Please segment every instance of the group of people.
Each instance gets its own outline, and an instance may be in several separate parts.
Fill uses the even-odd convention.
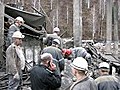
[[[110,68],[108,63],[104,62],[100,63],[99,66],[99,74],[100,76],[94,80],[89,74],[89,65],[91,65],[92,58],[91,56],[84,48],[80,47],[76,47],[72,49],[62,49],[62,40],[59,35],[60,31],[61,30],[57,27],[56,26],[53,30],[53,34],[48,35],[44,43],[48,46],[44,48],[39,55],[38,62],[38,64],[34,66],[33,67],[30,71],[30,75],[31,87],[32,90],[76,90],[120,90],[120,84],[117,78],[114,76],[109,75],[109,70]],[[24,70],[25,66],[25,58],[22,49],[21,44],[22,46],[22,40],[24,37],[24,36],[20,31],[19,26],[21,26],[24,22],[23,18],[21,17],[17,17],[14,24],[10,26],[10,27],[8,31],[8,40],[9,42],[8,47],[6,51],[6,71],[9,77],[8,88],[8,90],[21,90],[21,87],[20,87],[22,79],[22,71]],[[61,89],[62,82],[62,78],[67,70],[66,68],[66,64],[65,64],[67,60],[70,60],[69,67],[70,71],[72,74],[74,79],[70,86],[69,87],[65,89]],[[71,59],[70,54],[71,55],[74,57],[72,61]]]
[[[14,20],[16,21],[9,27],[7,36],[6,45],[7,48],[6,53],[6,72],[8,75],[8,90],[20,90],[21,87],[20,86],[22,79],[22,71],[24,70],[25,66],[25,60],[24,53],[23,53],[21,45],[22,45],[22,40],[25,36],[20,32],[20,27],[24,22],[23,18],[22,17],[18,17]]]

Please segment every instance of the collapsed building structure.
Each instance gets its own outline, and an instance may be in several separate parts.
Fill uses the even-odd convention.
[[[41,13],[37,14],[24,11],[21,10],[7,5],[5,5],[4,8],[5,9],[4,16],[4,29],[3,33],[4,37],[3,39],[4,41],[2,49],[3,49],[3,54],[5,51],[4,52],[5,46],[5,42],[8,30],[9,27],[11,23],[13,23],[15,18],[18,16],[20,16],[24,18],[25,22],[22,26],[21,29],[21,31],[26,37],[23,41],[25,52],[27,49],[25,48],[29,48],[34,49],[32,52],[36,53],[35,52],[34,50],[39,50],[34,48],[37,48],[37,46],[41,49],[43,48],[42,39],[44,35],[45,37],[45,15]],[[2,62],[3,60],[1,60],[0,59],[1,63],[0,64],[4,64]],[[31,55],[34,57],[33,60],[35,59],[35,56]],[[28,56],[26,55],[25,55],[26,57]]]
[[[11,24],[14,23],[14,19],[18,16],[20,16],[24,18],[25,22],[20,28],[21,32],[25,35],[25,39],[23,39],[23,49],[25,54],[26,62],[27,60],[26,65],[26,66],[29,70],[35,63],[37,63],[38,54],[43,48],[43,38],[46,34],[45,27],[46,22],[45,21],[45,15],[42,13],[41,12],[37,13],[33,13],[25,11],[12,7],[8,5],[3,5],[5,4],[0,3],[1,10],[0,14],[1,12],[1,18],[0,16],[1,20],[0,19],[1,26],[0,24],[1,29],[1,33],[0,38],[1,38],[0,43],[1,41],[0,54],[1,54],[0,59],[0,83],[1,81],[0,85],[0,89],[5,90],[6,90],[7,86],[7,80],[6,82],[7,75],[5,73],[5,65],[6,67],[5,63],[6,55],[5,56],[6,49],[5,42],[7,35],[8,29]],[[25,78],[27,74],[28,76],[28,72],[26,75],[25,73]]]

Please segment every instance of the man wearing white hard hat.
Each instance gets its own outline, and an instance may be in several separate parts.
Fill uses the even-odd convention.
[[[20,31],[20,26],[24,23],[24,19],[22,17],[18,16],[18,18],[17,16],[13,24],[9,27],[7,37],[6,43],[6,47],[8,47],[12,42],[12,36],[15,31]]]
[[[95,80],[97,84],[98,90],[120,90],[120,85],[119,81],[115,76],[111,75],[109,75],[110,66],[109,65],[107,62],[101,62],[99,65],[99,75],[101,75],[97,78]]]
[[[59,39],[55,39],[52,41],[52,45],[54,45],[59,48],[60,42],[60,40]]]
[[[57,27],[56,26],[53,30],[53,33],[51,34],[47,34],[47,36],[44,42],[45,45],[49,46],[53,45],[52,44],[53,39],[59,39],[60,43],[59,47],[62,48],[63,47],[62,42],[62,40],[60,36],[59,37],[60,31],[61,30]]]
[[[56,26],[53,30],[53,33],[57,33],[59,36],[60,31],[61,30],[57,27]]]
[[[97,87],[95,81],[90,77],[89,77],[87,73],[88,73],[88,65],[87,61],[83,58],[82,57],[79,57],[75,58],[71,64],[72,70],[73,75],[75,76],[76,80],[70,88],[70,90],[97,90]]]
[[[19,88],[21,80],[22,80],[22,70],[24,70],[25,64],[25,57],[24,57],[21,45],[22,45],[22,40],[24,37],[20,31],[15,31],[17,32],[14,32],[12,36],[13,40],[13,43],[7,48],[6,53],[6,73],[9,74],[9,78],[8,82],[9,81],[8,85],[8,89],[6,90],[20,90],[17,88]]]

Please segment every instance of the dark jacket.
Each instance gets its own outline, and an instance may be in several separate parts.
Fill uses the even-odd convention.
[[[57,71],[53,72],[49,70],[46,66],[42,65],[36,65],[38,66],[34,66],[32,70],[31,69],[30,74],[31,86],[32,90],[55,90],[61,86],[61,78],[59,74],[58,75]]]
[[[120,86],[119,82],[116,77],[109,75],[103,75],[105,76],[101,76],[96,79],[95,80],[97,84],[98,90],[120,90]]]

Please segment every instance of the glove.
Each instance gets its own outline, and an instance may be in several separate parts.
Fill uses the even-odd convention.
[[[14,77],[12,78],[17,79],[19,80],[20,78],[19,73],[18,75],[18,71],[14,76]]]

